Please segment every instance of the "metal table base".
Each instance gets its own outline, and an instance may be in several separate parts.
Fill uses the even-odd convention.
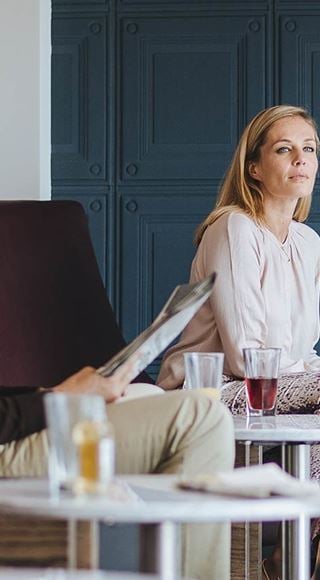
[[[311,444],[320,442],[320,421],[318,416],[312,415],[297,415],[291,414],[249,418],[244,416],[234,416],[235,436],[236,441],[245,444],[245,464],[250,465],[250,445],[258,446],[258,462],[263,463],[263,447],[268,446],[281,446],[281,453],[282,467],[291,475],[303,480],[310,479],[310,454]],[[283,522],[282,529],[282,545],[283,551],[282,568],[282,576],[284,580],[310,580],[310,524],[302,517],[293,523]]]

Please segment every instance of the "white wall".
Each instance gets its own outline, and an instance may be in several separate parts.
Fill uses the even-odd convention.
[[[0,0],[0,199],[50,199],[50,75],[50,59],[51,43],[50,34],[51,0]]]

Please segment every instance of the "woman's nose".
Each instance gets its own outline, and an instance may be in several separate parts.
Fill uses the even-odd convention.
[[[303,151],[299,152],[298,152],[295,157],[293,163],[294,161],[294,165],[298,166],[300,165],[304,165],[306,162],[305,158],[304,153]]]

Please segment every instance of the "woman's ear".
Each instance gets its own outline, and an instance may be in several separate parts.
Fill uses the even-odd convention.
[[[248,166],[248,171],[250,176],[254,179],[258,179],[258,174],[257,170],[256,165],[254,162],[250,162]]]

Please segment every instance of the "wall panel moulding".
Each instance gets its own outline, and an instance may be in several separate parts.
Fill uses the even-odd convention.
[[[82,12],[86,11],[91,13],[97,11],[108,11],[113,3],[113,0],[68,0],[67,2],[63,0],[52,0],[52,10],[55,12]]]
[[[126,6],[136,6],[138,7],[143,6],[144,8],[152,6],[156,6],[160,8],[164,6],[170,8],[174,9],[183,7],[194,6],[198,7],[201,6],[212,9],[224,9],[226,8],[238,11],[253,9],[266,9],[268,6],[273,4],[272,0],[243,0],[240,4],[238,1],[230,0],[211,1],[205,0],[119,0],[119,5]]]
[[[319,0],[304,0],[302,3],[301,0],[276,0],[275,4],[275,8],[288,11],[299,11],[300,13],[304,13],[309,10],[315,10],[320,11],[320,5]]]

